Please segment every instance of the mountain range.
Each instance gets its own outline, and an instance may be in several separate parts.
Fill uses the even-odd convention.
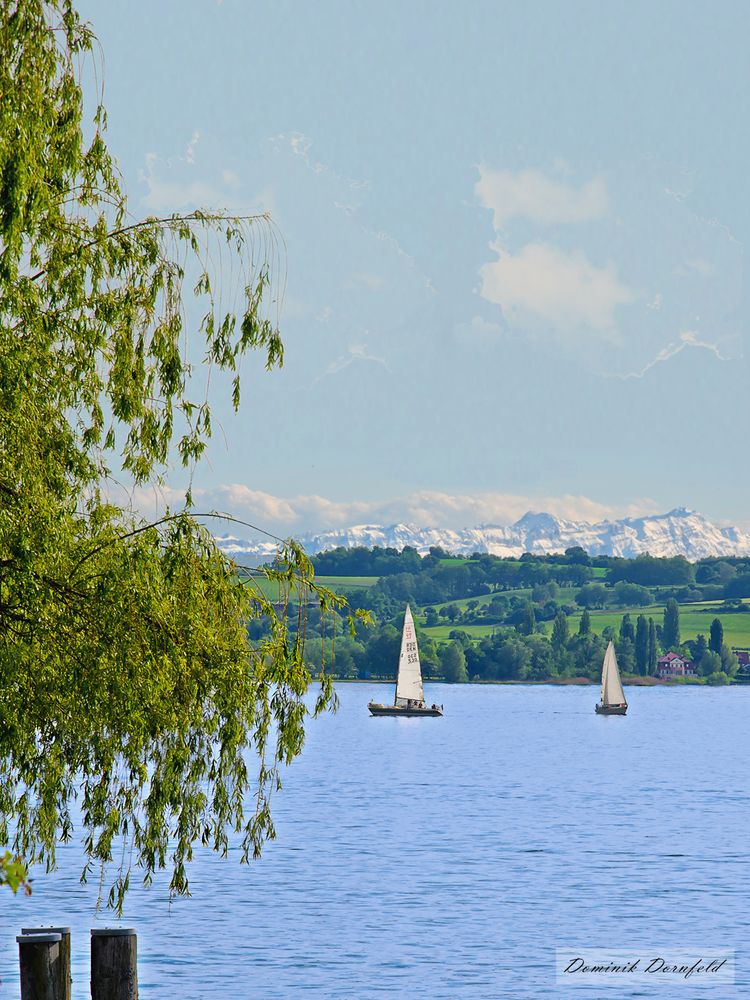
[[[407,524],[381,525],[360,525],[347,528],[300,535],[298,539],[310,555],[336,547],[377,546],[400,549],[410,545],[425,555],[433,545],[453,554],[468,555],[478,552],[517,558],[525,552],[540,554],[563,552],[567,547],[580,546],[593,556],[602,555],[633,557],[645,552],[661,557],[683,555],[691,561],[712,556],[750,556],[750,534],[734,527],[718,527],[697,512],[681,507],[664,514],[591,523],[563,519],[547,513],[528,512],[511,526],[485,525],[471,528],[455,529],[416,526]],[[267,539],[254,541],[227,535],[216,538],[220,548],[240,564],[257,565],[273,557],[277,544]]]

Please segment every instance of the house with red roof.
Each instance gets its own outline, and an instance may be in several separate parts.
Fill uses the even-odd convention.
[[[695,662],[674,652],[669,652],[657,660],[656,671],[657,677],[662,678],[681,676],[695,676],[696,672]]]

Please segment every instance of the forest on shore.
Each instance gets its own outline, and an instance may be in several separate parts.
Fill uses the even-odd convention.
[[[354,635],[348,634],[342,619],[321,629],[313,607],[308,610],[306,660],[315,673],[323,670],[340,679],[391,680],[395,677],[404,609],[409,603],[415,615],[424,680],[455,682],[540,681],[579,678],[598,679],[607,642],[614,641],[622,675],[637,678],[655,677],[658,658],[671,650],[694,662],[696,677],[676,678],[670,682],[725,684],[747,680],[736,653],[750,646],[750,558],[711,558],[692,563],[680,556],[663,559],[644,554],[632,559],[605,556],[591,557],[579,546],[554,555],[525,554],[516,560],[479,553],[465,559],[433,547],[425,556],[410,548],[360,548],[325,551],[313,557],[317,579],[347,596],[351,605],[371,612],[372,626],[358,625]],[[251,624],[251,637],[260,638],[263,629]],[[332,629],[335,633],[332,650],[326,646]]]

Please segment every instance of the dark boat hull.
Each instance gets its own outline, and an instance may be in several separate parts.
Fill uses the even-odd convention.
[[[376,703],[369,703],[368,708],[372,716],[420,717],[425,716],[434,717],[438,717],[443,715],[442,709],[438,708],[427,707],[423,708],[399,706],[393,705],[384,705]]]
[[[617,715],[624,716],[627,711],[627,706],[605,706],[597,703],[595,710],[597,714],[608,715]]]

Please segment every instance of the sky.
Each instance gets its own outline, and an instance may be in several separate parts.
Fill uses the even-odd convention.
[[[233,415],[225,383],[213,384],[217,427],[206,461],[192,473],[195,500],[282,533],[397,521],[451,527],[512,522],[530,509],[586,520],[656,513],[687,505],[717,522],[749,526],[747,292],[744,286],[744,248],[750,234],[747,188],[750,7],[734,2],[454,2],[325,0],[260,4],[243,0],[136,0],[119,4],[79,3],[102,43],[109,144],[122,169],[134,215],[161,214],[199,207],[271,213],[284,252],[274,268],[286,357],[283,370],[266,374],[260,357],[245,358],[242,411]],[[177,503],[188,479],[174,467],[161,496]]]

